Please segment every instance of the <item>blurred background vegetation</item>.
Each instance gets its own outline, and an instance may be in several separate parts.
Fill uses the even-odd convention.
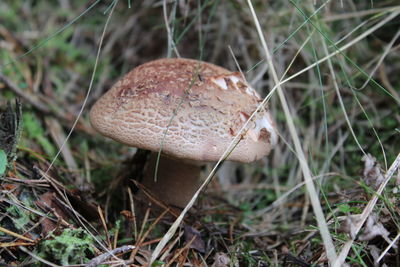
[[[108,250],[130,245],[140,247],[119,257],[127,264],[145,265],[158,241],[171,223],[171,218],[157,219],[151,215],[143,221],[136,221],[132,207],[132,183],[123,174],[131,164],[135,149],[124,147],[95,133],[88,122],[88,112],[93,103],[123,75],[133,68],[150,60],[166,57],[180,57],[200,59],[236,71],[241,70],[250,84],[265,98],[274,85],[248,4],[245,0],[113,1],[28,1],[0,1],[0,108],[2,112],[0,130],[0,173],[2,177],[0,211],[0,264],[16,266],[36,266],[83,264]],[[400,51],[400,7],[397,1],[263,1],[252,2],[271,51],[278,76],[283,80],[314,64],[312,68],[282,85],[310,168],[337,252],[350,236],[354,215],[360,214],[372,196],[378,179],[395,160],[400,150]],[[278,127],[280,141],[270,156],[258,162],[246,165],[226,162],[185,221],[185,226],[172,240],[157,264],[204,266],[297,266],[328,265],[308,194],[302,185],[303,178],[279,98],[274,94],[268,104]],[[400,175],[396,172],[374,210],[370,225],[382,229],[375,235],[367,235],[373,230],[364,229],[362,238],[357,238],[347,258],[349,264],[355,266],[377,266],[377,258],[400,231],[399,189]],[[380,262],[391,266],[400,266],[397,246],[392,246]],[[348,48],[318,64],[314,63],[348,44]],[[7,108],[7,100],[12,103],[14,114]],[[59,149],[69,135],[68,141],[59,155]],[[14,99],[20,99],[21,115]],[[204,177],[210,169],[211,165],[204,168]],[[189,242],[194,235],[196,242]]]

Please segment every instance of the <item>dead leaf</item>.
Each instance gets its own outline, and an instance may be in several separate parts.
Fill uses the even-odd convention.
[[[125,217],[125,219],[126,219],[131,222],[135,221],[135,216],[131,213],[133,212],[126,210],[124,210],[120,212],[121,215]]]
[[[201,235],[199,231],[190,226],[184,226],[184,235],[185,241],[186,243],[191,242],[190,246],[188,247],[194,249],[202,253],[205,253],[205,244],[201,237]]]
[[[378,236],[381,236],[384,240],[390,244],[391,242],[390,238],[389,237],[390,233],[379,220],[377,215],[375,214],[371,214],[368,218],[365,225],[363,234],[362,234],[357,238],[361,241],[368,241],[373,239]],[[393,248],[397,248],[397,246],[393,244]]]
[[[55,201],[56,195],[54,192],[45,192],[36,203],[39,207],[46,211],[51,211],[54,215],[59,221],[62,220],[67,221],[69,218],[59,206],[56,200]],[[57,228],[58,223],[54,222],[54,221],[47,218],[42,218],[44,219],[41,221],[42,231],[45,237],[46,236]]]
[[[380,165],[376,162],[376,158],[369,154],[365,155],[362,159],[365,163],[365,165],[363,173],[363,178],[368,186],[370,186],[376,189],[379,187],[384,180],[384,176],[382,174],[380,169]]]
[[[212,267],[229,267],[230,265],[230,259],[228,255],[222,252],[219,252],[215,254],[214,259],[214,264],[213,262]]]

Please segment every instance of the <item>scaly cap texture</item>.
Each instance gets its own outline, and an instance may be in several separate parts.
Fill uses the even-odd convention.
[[[176,158],[205,161],[217,161],[221,156],[245,122],[256,109],[261,100],[256,91],[249,86],[239,73],[236,73],[209,63],[195,60],[173,58],[175,59],[161,59],[149,62],[137,67],[127,74],[96,102],[90,113],[90,121],[94,128],[102,134],[127,145],[157,152],[163,142],[163,153]],[[244,133],[242,139],[227,159],[242,162],[249,162],[259,159],[268,154],[277,140],[274,123],[268,110],[263,109],[256,116]]]

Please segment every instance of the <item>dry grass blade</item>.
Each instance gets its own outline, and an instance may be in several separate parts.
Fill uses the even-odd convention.
[[[168,52],[169,56],[171,54],[170,52],[171,48],[173,49],[177,57],[180,58],[180,55],[178,51],[175,43],[173,39],[173,32],[170,27],[170,23],[167,14],[167,1],[165,0],[163,2],[163,14],[166,28],[168,36],[168,48],[169,48]],[[174,5],[174,10],[176,7],[176,2]]]
[[[29,255],[33,258],[46,265],[46,266],[57,267],[62,267],[59,265],[55,264],[40,257],[34,253],[33,253],[26,248],[21,246],[18,248],[25,253]]]
[[[59,147],[61,150],[61,147],[66,138],[63,130],[61,125],[60,125],[59,121],[53,118],[45,118],[45,121],[50,133],[50,134],[56,143]],[[78,165],[74,158],[71,150],[69,146],[66,144],[61,151],[63,157],[65,162],[66,162],[68,168],[71,172],[75,172],[78,168]],[[76,185],[82,185],[84,181],[79,177],[81,176],[77,176],[77,178]]]
[[[337,49],[335,51],[303,69],[283,80],[272,88],[271,91],[275,90],[277,87],[293,79],[315,67],[326,61],[336,55],[343,53],[343,51],[349,48],[363,39],[370,35],[377,30],[388,23],[388,22],[397,17],[400,13],[400,7],[399,7],[391,9],[392,13],[386,17],[381,21],[358,36],[348,43]],[[400,99],[393,99],[395,100],[399,103],[400,103]]]
[[[147,237],[154,228],[158,223],[168,212],[168,210],[164,210],[148,228],[145,233],[144,231],[150,211],[150,209],[147,209],[146,212],[144,219],[142,223],[142,227],[138,236],[138,239],[136,243],[137,246],[136,247],[132,252],[130,256],[130,259],[134,259],[140,247],[144,245],[142,244]]]
[[[385,7],[383,8],[376,8],[369,10],[364,10],[353,12],[347,12],[343,14],[333,15],[327,16],[327,17],[323,19],[323,21],[328,22],[353,18],[357,18],[370,15],[379,13],[393,10],[393,7]]]
[[[15,237],[23,240],[28,241],[33,243],[35,241],[31,239],[14,232],[11,231],[0,226],[0,232],[2,232]]]
[[[171,266],[175,260],[185,252],[186,252],[186,256],[185,259],[187,256],[187,251],[188,251],[191,244],[195,239],[193,238],[191,241],[186,244],[183,248],[179,249],[179,251],[175,253],[175,254],[166,265],[165,267]]]
[[[380,186],[371,200],[370,200],[360,216],[360,220],[356,223],[355,227],[354,236],[351,240],[347,241],[343,247],[337,259],[332,266],[337,267],[343,266],[343,265],[348,254],[358,233],[365,222],[371,213],[383,191],[389,181],[393,175],[400,165],[400,152],[386,173],[384,182]]]
[[[283,204],[286,199],[293,193],[300,188],[306,184],[305,180],[292,188],[288,190],[273,202],[269,205],[263,209],[256,212],[254,216],[256,216],[254,217],[260,216],[277,207],[278,207]],[[325,174],[312,177],[313,182],[315,180],[331,177],[332,177],[339,174],[337,173],[325,173]]]
[[[390,249],[395,246],[395,243],[399,240],[400,236],[400,233],[397,234],[397,235],[384,251],[382,253],[377,260],[377,263],[379,263],[389,250]]]
[[[260,39],[266,55],[268,64],[273,78],[278,87],[277,92],[283,108],[288,125],[290,133],[294,143],[297,156],[302,170],[306,185],[314,211],[323,241],[329,262],[333,263],[336,259],[336,254],[335,249],[321,206],[314,184],[312,180],[311,173],[308,164],[301,146],[299,138],[287,103],[281,87],[280,88],[279,80],[275,71],[274,65],[260,26],[253,7],[251,1],[248,0],[248,4],[251,10],[258,33]]]
[[[135,240],[137,240],[138,235],[137,228],[137,223],[136,214],[134,206],[133,194],[131,188],[128,187],[128,193],[130,206],[131,212],[134,217],[133,225],[134,235]]]
[[[171,251],[173,248],[179,241],[183,234],[183,232],[180,232],[175,239],[166,246],[164,250],[162,255],[160,256],[160,260],[163,261],[170,255],[171,255]]]
[[[62,143],[57,153],[52,160],[46,171],[42,173],[42,177],[48,176],[48,173],[57,159],[60,154],[62,153],[63,149],[67,143],[73,132],[77,124],[81,117],[83,112],[92,90],[98,65],[100,58],[101,52],[103,47],[103,43],[108,27],[110,20],[117,5],[119,0],[116,0],[110,5],[111,9],[104,25],[97,51],[96,57],[92,74],[88,88],[80,109],[69,132],[65,139]],[[114,257],[118,259],[110,250],[103,245],[101,241],[100,241],[89,231],[85,225],[81,220],[81,218],[76,211],[72,208],[71,211],[75,214],[77,219],[81,222],[82,226],[86,229],[88,233],[90,233],[100,246]],[[72,207],[67,197],[58,188],[58,186],[54,186],[58,191],[61,196],[64,196],[64,200]],[[49,179],[51,184],[58,183],[53,179]]]
[[[104,229],[105,237],[106,235],[106,240],[108,245],[108,249],[112,249],[112,245],[108,229],[107,224],[105,220],[103,212],[100,206],[97,207],[98,212],[102,225]]]
[[[361,87],[361,89],[365,88],[372,78],[376,72],[382,64],[384,60],[391,51],[395,43],[398,39],[400,35],[400,28],[396,33],[395,35],[390,42],[386,47],[383,53],[376,64],[372,71],[370,73],[368,78]]]
[[[30,246],[34,245],[34,243],[18,242],[9,242],[7,243],[0,243],[0,248],[16,247],[23,246]]]

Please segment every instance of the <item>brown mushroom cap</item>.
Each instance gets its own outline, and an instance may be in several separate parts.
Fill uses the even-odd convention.
[[[206,62],[188,59],[174,59],[157,60],[146,63],[137,67],[127,74],[96,102],[90,113],[90,119],[92,126],[102,134],[127,145],[153,151],[158,151],[163,141],[163,153],[178,158],[206,161],[217,161],[221,156],[245,122],[256,109],[261,100],[257,93],[247,84],[239,74]],[[227,159],[242,162],[249,162],[259,159],[268,154],[277,137],[271,117],[267,110],[261,110],[250,124],[242,139]],[[164,139],[168,125],[168,130]]]

